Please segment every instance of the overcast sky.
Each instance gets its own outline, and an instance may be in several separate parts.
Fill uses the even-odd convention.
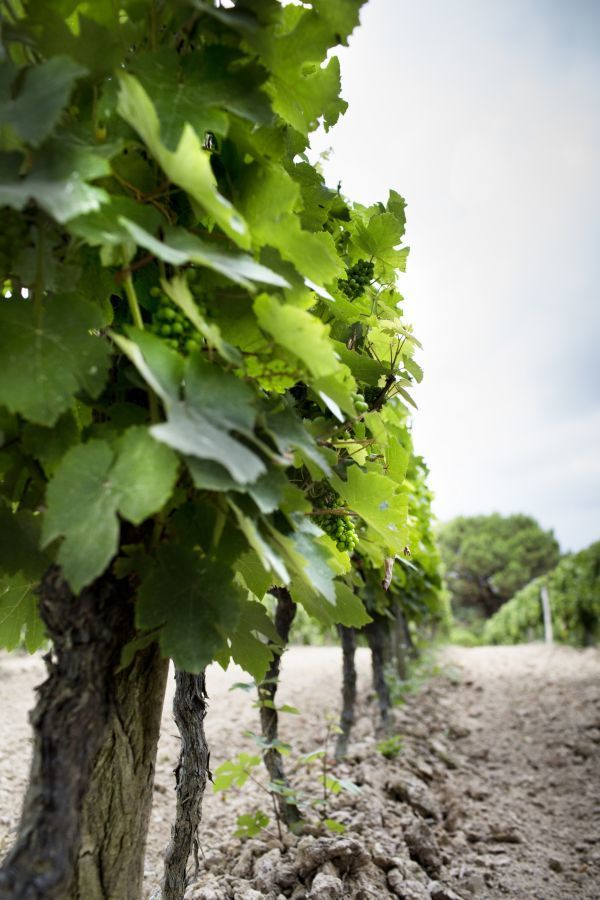
[[[407,274],[400,279],[406,310],[426,348],[421,358],[427,376],[417,392],[416,443],[430,465],[438,517],[445,520],[459,514],[526,512],[554,531],[564,549],[578,549],[600,537],[600,0],[380,0],[370,0],[362,14],[362,25],[341,55],[343,92],[350,109],[334,130],[312,142],[315,149],[334,148],[324,170],[331,184],[341,179],[344,193],[366,204],[385,197],[392,186],[408,200],[407,242],[411,247]]]

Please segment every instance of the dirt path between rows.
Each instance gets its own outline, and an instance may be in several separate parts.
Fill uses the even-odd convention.
[[[228,796],[206,793],[199,871],[186,896],[198,900],[313,900],[401,898],[405,900],[453,900],[457,898],[567,900],[600,900],[600,653],[528,645],[496,648],[447,648],[439,658],[440,672],[394,710],[393,732],[403,741],[397,758],[385,759],[377,749],[377,714],[371,695],[368,653],[359,650],[359,713],[348,760],[334,768],[338,776],[352,779],[362,789],[357,797],[343,792],[330,801],[329,814],[347,827],[345,835],[330,835],[312,827],[302,838],[290,839],[283,853],[273,827],[245,844],[232,837],[236,816],[259,805],[269,813],[268,799],[253,784]],[[300,715],[283,716],[282,735],[294,748],[288,763],[294,784],[310,800],[320,796],[317,770],[298,765],[298,756],[321,745],[327,728],[327,714],[339,709],[340,649],[298,647],[286,652],[280,701],[300,708]],[[0,656],[0,855],[9,846],[18,818],[20,800],[27,776],[29,741],[27,712],[34,700],[33,688],[44,676],[40,658]],[[241,751],[255,752],[255,743],[244,731],[257,730],[257,713],[247,692],[229,689],[234,682],[248,680],[240,671],[211,667],[208,678],[211,707],[207,722],[213,768]],[[155,797],[146,866],[146,898],[156,893],[174,805],[172,779],[178,746],[167,698],[158,758]]]

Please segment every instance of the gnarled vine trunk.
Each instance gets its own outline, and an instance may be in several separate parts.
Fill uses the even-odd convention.
[[[343,675],[342,688],[342,709],[340,719],[340,731],[337,738],[335,755],[338,760],[346,756],[352,724],[354,724],[357,687],[357,675],[355,663],[356,643],[356,633],[354,628],[341,625],[338,628],[342,647],[343,659],[342,671]]]
[[[364,629],[371,653],[372,662],[373,686],[377,696],[381,720],[381,724],[384,729],[388,728],[391,701],[389,689],[385,676],[385,665],[389,658],[388,620],[374,614],[373,621],[367,624]]]
[[[0,870],[0,900],[138,900],[141,894],[145,840],[151,803],[155,756],[167,667],[154,646],[140,653],[128,669],[117,673],[122,646],[133,634],[133,610],[131,592],[127,584],[106,575],[74,597],[56,566],[45,574],[39,590],[41,616],[54,649],[46,658],[48,678],[38,689],[39,698],[31,717],[34,733],[33,759],[17,837]]]
[[[177,768],[175,773],[177,798],[176,817],[171,830],[171,838],[165,854],[165,864],[162,891],[162,900],[183,900],[187,883],[187,866],[190,855],[194,855],[197,869],[198,840],[197,831],[202,817],[202,805],[207,779],[210,775],[209,766],[209,752],[204,731],[204,720],[207,710],[207,699],[205,673],[193,674],[176,670],[176,688],[173,706],[174,717],[181,737],[181,749]]]
[[[406,654],[407,650],[404,626],[404,615],[400,606],[397,603],[393,608],[394,620],[391,630],[392,648],[392,653],[395,661],[396,673],[399,679],[403,681],[407,679],[407,667]]]
[[[278,714],[274,704],[278,685],[282,650],[288,643],[291,626],[296,612],[296,606],[287,588],[274,587],[269,591],[277,600],[275,616],[275,626],[281,642],[281,652],[275,652],[264,680],[258,687],[259,698],[261,702],[260,715],[262,734],[268,744],[273,745],[278,741]],[[268,746],[262,756],[272,782],[286,788],[288,784],[280,751],[274,746]],[[291,828],[301,820],[300,811],[295,803],[286,801],[284,794],[277,794],[277,801],[280,818]]]

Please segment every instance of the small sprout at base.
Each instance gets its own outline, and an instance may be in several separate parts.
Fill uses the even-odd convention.
[[[381,741],[377,745],[378,751],[387,759],[393,759],[397,757],[402,750],[403,742],[400,736],[397,735]]]

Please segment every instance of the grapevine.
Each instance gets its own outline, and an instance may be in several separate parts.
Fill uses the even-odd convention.
[[[339,515],[327,515],[315,517],[315,519],[325,532],[335,541],[337,549],[341,552],[347,552],[351,555],[358,543],[358,536],[352,518],[348,515]],[[330,497],[324,503],[325,507],[333,509],[339,504],[339,498]]]
[[[349,299],[353,300],[363,295],[367,286],[371,283],[374,273],[374,265],[372,261],[368,261],[360,258],[356,264],[346,269],[346,279],[338,279],[338,287]]]
[[[158,299],[158,306],[152,320],[151,331],[165,340],[166,345],[172,349],[185,353],[191,353],[200,348],[200,335],[182,311],[177,308],[159,288],[151,288],[151,295]]]

